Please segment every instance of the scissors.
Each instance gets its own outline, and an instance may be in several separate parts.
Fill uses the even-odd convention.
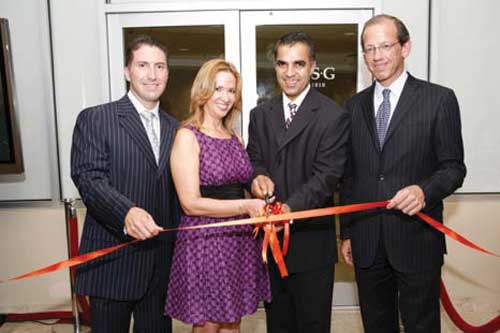
[[[264,200],[267,206],[270,202],[270,198],[269,194],[266,194],[264,198]]]
[[[270,215],[271,215],[272,211],[271,202],[271,198],[267,193],[264,198],[265,204],[265,212],[264,212],[266,217]]]

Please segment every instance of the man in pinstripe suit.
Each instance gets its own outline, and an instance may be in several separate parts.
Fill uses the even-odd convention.
[[[87,211],[81,243],[81,252],[86,253],[135,239],[143,241],[79,267],[76,285],[76,292],[90,297],[92,333],[128,333],[132,313],[134,317],[134,332],[161,333],[171,332],[171,320],[163,314],[171,256],[174,242],[172,234],[158,234],[163,228],[177,225],[178,212],[174,188],[171,179],[168,160],[173,135],[178,123],[159,108],[159,99],[165,88],[168,78],[167,51],[164,46],[147,36],[142,36],[133,41],[127,49],[125,75],[131,86],[128,94],[119,100],[83,110],[79,115],[75,126],[71,156],[71,172],[74,183],[78,188]]]
[[[376,80],[373,85],[347,101],[346,106],[352,117],[349,160],[341,192],[342,203],[350,203],[389,200],[388,206],[384,209],[341,217],[341,253],[347,263],[354,265],[365,332],[399,332],[398,308],[407,333],[427,333],[440,332],[439,286],[445,243],[443,235],[427,226],[413,215],[422,210],[442,222],[443,199],[461,186],[466,172],[463,160],[463,147],[458,102],[452,90],[414,78],[404,70],[404,59],[409,56],[411,47],[408,30],[398,18],[379,14],[366,23],[362,33],[362,44],[365,62]]]

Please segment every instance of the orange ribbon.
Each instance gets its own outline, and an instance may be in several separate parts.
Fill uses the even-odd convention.
[[[261,227],[264,231],[264,236],[262,246],[262,258],[264,263],[267,263],[267,251],[269,246],[271,248],[271,252],[280,272],[281,277],[285,277],[288,276],[288,271],[284,259],[288,251],[290,230],[290,220],[282,220],[274,223],[270,222],[261,225],[257,225],[254,229],[254,235],[256,238]],[[269,203],[263,208],[266,213],[266,216],[273,215],[277,215],[282,213],[282,205],[279,201],[274,203]],[[283,243],[283,248],[280,249],[276,226],[283,226],[284,230]]]
[[[275,215],[257,217],[225,222],[220,222],[209,224],[185,227],[171,228],[165,228],[161,232],[183,231],[207,228],[223,227],[241,225],[262,225],[280,223],[285,220],[295,220],[307,218],[349,213],[362,211],[375,208],[387,207],[388,201],[382,201],[380,202],[375,202],[342,206],[314,209]],[[46,274],[63,268],[72,267],[110,253],[138,241],[138,240],[132,241],[71,258],[43,268],[6,280],[12,281]],[[419,212],[417,216],[436,229],[466,246],[473,249],[493,256],[500,257],[500,255],[480,247],[446,226],[423,213]],[[279,248],[279,242],[275,241],[271,241],[271,237],[276,237],[276,234],[271,232],[269,239],[269,246],[274,247],[273,243],[278,244],[278,252]],[[7,281],[0,281],[1,284]]]
[[[477,245],[471,241],[461,235],[450,228],[432,218],[424,213],[418,212],[416,215],[424,221],[442,233],[457,241],[462,244],[477,251],[487,254],[498,257],[500,257],[500,255],[485,249]]]
[[[13,281],[46,274],[52,272],[65,268],[76,266],[94,259],[105,255],[115,251],[128,245],[140,241],[138,240],[134,240],[129,242],[106,248],[92,252],[70,258],[70,259],[59,262],[31,272],[3,281],[0,280],[0,283],[4,283],[8,281]]]

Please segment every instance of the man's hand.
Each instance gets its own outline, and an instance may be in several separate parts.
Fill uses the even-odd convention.
[[[352,250],[351,245],[351,241],[350,239],[346,239],[341,242],[340,251],[342,256],[344,260],[348,265],[353,266]]]
[[[144,210],[138,207],[132,207],[128,212],[125,218],[125,227],[126,233],[136,239],[144,240],[156,236],[163,229],[157,225],[150,214]]]
[[[291,208],[285,203],[284,202],[281,206],[281,210],[283,214],[285,213],[289,213],[292,212]]]
[[[413,185],[400,189],[396,194],[389,202],[386,208],[389,209],[396,209],[400,210],[404,213],[411,216],[415,214],[425,207],[425,196],[423,190],[417,185]]]
[[[265,199],[266,194],[270,197],[274,196],[274,191],[275,187],[273,181],[268,177],[264,175],[260,175],[258,176],[253,179],[251,189],[253,195],[258,198],[261,199]]]
[[[284,202],[281,206],[281,212],[282,214],[289,213],[291,212],[291,208],[285,203]],[[276,231],[279,232],[283,230],[284,228],[284,226],[282,225],[276,225]],[[290,223],[294,222],[292,221],[294,220],[290,220]]]

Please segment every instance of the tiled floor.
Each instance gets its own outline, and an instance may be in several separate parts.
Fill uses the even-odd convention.
[[[340,333],[363,333],[360,315],[357,309],[347,308],[345,309],[334,309],[332,317],[332,328],[331,332]],[[53,325],[44,325],[30,322],[14,323],[8,323],[4,324],[0,329],[0,333],[74,333],[72,325],[65,324]],[[259,309],[254,315],[243,318],[241,329],[241,333],[265,333],[265,315],[263,309]],[[466,320],[473,325],[479,325],[489,320],[499,314],[493,311],[489,312],[471,312],[461,313]],[[456,333],[461,332],[448,318],[442,310],[442,333]],[[191,327],[174,320],[174,333],[186,333],[191,332]],[[89,329],[85,327],[80,330],[81,333],[90,333]]]

